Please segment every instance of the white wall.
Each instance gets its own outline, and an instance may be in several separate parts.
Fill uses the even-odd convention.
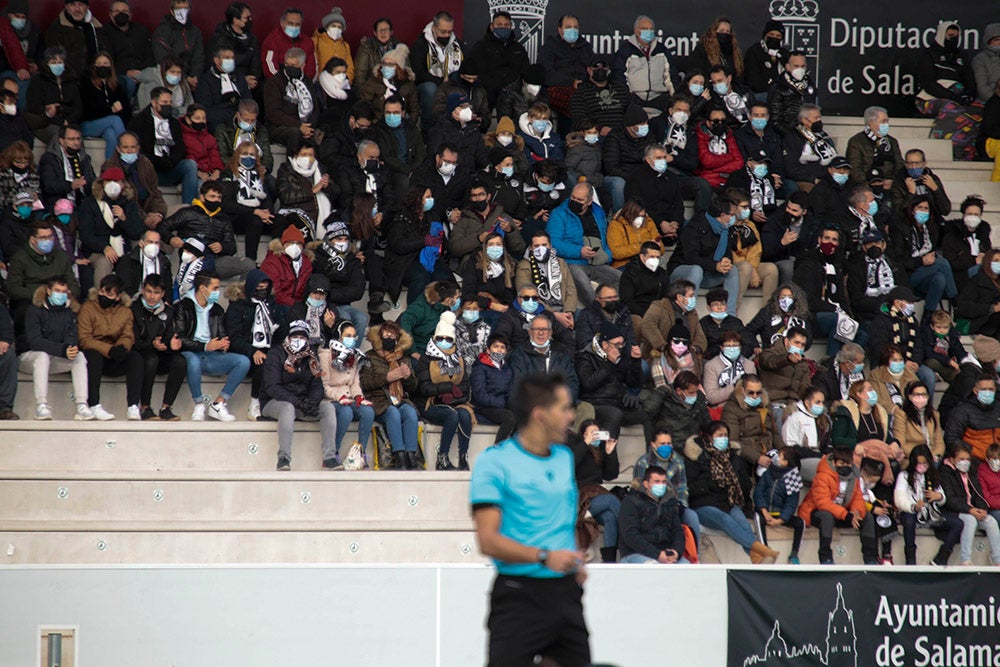
[[[78,626],[79,667],[241,667],[325,664],[346,665],[464,667],[485,664],[485,621],[493,570],[484,566],[446,566],[186,567],[13,567],[0,569],[0,591],[4,591],[0,617],[0,666],[36,665],[38,626]],[[726,612],[725,567],[702,566],[655,568],[619,566],[591,568],[584,600],[594,660],[632,666],[664,657],[655,647],[669,645],[671,664],[725,665]]]

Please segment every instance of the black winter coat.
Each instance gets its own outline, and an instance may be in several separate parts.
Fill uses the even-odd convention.
[[[958,317],[970,319],[970,333],[974,335],[980,331],[988,319],[995,314],[993,310],[994,305],[1000,302],[1000,290],[986,274],[982,269],[970,279],[959,293],[957,303],[956,313]]]
[[[717,483],[711,474],[710,465],[712,455],[709,450],[711,444],[702,443],[700,437],[685,444],[685,468],[688,486],[690,507],[694,509],[701,507],[715,507],[728,513],[732,507],[729,501],[726,489]],[[752,483],[745,460],[736,451],[729,449],[728,457],[740,483],[744,505],[748,505]],[[693,459],[691,453],[698,453]]]
[[[42,351],[54,357],[66,358],[66,347],[78,345],[78,328],[76,314],[70,306],[55,307],[48,303],[44,295],[44,289],[40,288],[42,294],[39,300],[37,292],[34,302],[28,308],[25,315],[25,336],[19,340],[19,351]]]
[[[659,225],[662,221],[684,223],[684,210],[682,193],[677,177],[667,172],[659,175],[644,159],[636,168],[631,171],[626,180],[624,194],[625,201],[633,200],[641,203],[647,214]]]
[[[163,303],[152,312],[144,306],[140,299],[134,299],[130,306],[133,317],[133,326],[135,341],[132,348],[141,353],[158,351],[153,347],[153,341],[157,338],[169,348],[170,342],[174,334],[173,310],[170,306]]]
[[[143,264],[140,248],[135,247],[114,265],[114,272],[122,280],[124,294],[135,294],[141,289]],[[169,255],[162,252],[157,255],[156,260],[159,275],[171,283],[173,276]],[[169,291],[165,298],[170,299]]]
[[[919,85],[922,90],[934,97],[952,100],[964,105],[977,97],[977,86],[971,63],[972,59],[967,52],[959,48],[949,49],[932,40],[928,47],[919,52],[917,63]],[[945,87],[938,82],[942,80],[951,80],[962,84],[963,88],[961,92]]]
[[[259,41],[252,32],[246,32],[241,36],[234,34],[228,22],[224,21],[216,26],[215,31],[209,41],[207,53],[214,54],[216,49],[224,43],[234,49],[235,68],[234,73],[244,77],[249,76],[256,76],[259,84],[263,84],[263,74]]]
[[[845,311],[850,312],[850,304],[846,284],[846,262],[840,250],[831,259],[822,254],[818,248],[814,248],[803,255],[799,257],[795,264],[793,280],[806,294],[810,312],[814,314],[821,312],[835,312],[835,308],[829,301],[838,302]],[[826,285],[826,275],[824,267],[829,258],[836,268],[836,278],[834,282],[836,293],[829,295],[824,295],[824,289]]]
[[[251,296],[260,282],[270,279],[259,269],[254,269],[249,272],[242,291],[242,298],[231,298],[237,295],[230,295],[230,302],[225,314],[226,326],[230,339],[230,352],[241,354],[249,358],[258,350],[253,344],[253,327],[257,305],[247,295]],[[271,347],[275,347],[279,339],[280,328],[283,323],[278,317],[276,300],[272,294],[266,301],[267,307],[271,315],[273,323],[280,327],[272,334]]]
[[[138,136],[141,153],[149,158],[158,172],[167,172],[171,170],[186,158],[187,153],[182,131],[179,121],[171,116],[167,119],[173,142],[169,154],[162,156],[157,156],[154,150],[156,143],[155,125],[151,108],[148,106],[132,118],[129,129]]]
[[[913,256],[913,244],[918,233],[916,223],[904,218],[904,216],[898,216],[890,226],[888,238],[891,244],[887,250],[896,263],[910,275],[923,264],[921,258]],[[925,233],[930,235],[931,251],[936,251],[940,248],[941,227],[933,214],[925,226]]]
[[[529,324],[516,303],[501,314],[493,328],[493,333],[505,337],[511,349],[522,346],[530,346],[527,328]],[[558,350],[571,356],[576,350],[573,332],[565,327],[549,313],[547,318],[551,321],[552,331],[551,346]],[[546,312],[540,304],[538,313]]]
[[[782,72],[768,92],[768,102],[770,123],[780,135],[784,135],[793,132],[798,124],[798,113],[803,103],[815,104],[817,100],[817,93],[815,85],[807,76],[803,81],[806,88],[801,92],[790,84],[788,72]]]
[[[961,218],[954,220],[945,221],[943,235],[940,248],[941,254],[950,264],[957,287],[961,291],[970,279],[968,275],[968,269],[978,264],[978,256],[972,252],[971,240],[975,239],[978,243],[978,252],[983,253],[989,252],[992,248],[991,233],[991,225],[982,221],[974,231],[969,231]]]
[[[399,128],[388,128],[383,117],[374,128],[374,139],[379,146],[381,158],[391,172],[408,176],[425,160],[427,153],[423,137],[417,125],[413,122],[405,120]],[[400,134],[405,135],[406,150],[405,159],[400,159]],[[406,193],[396,193],[399,198],[403,197]]]
[[[772,125],[772,120],[765,128],[761,136],[748,124],[733,131],[737,146],[745,159],[753,159],[762,149],[771,160],[769,167],[769,173],[776,174],[784,178],[785,173],[781,138],[776,130]]]
[[[313,261],[313,271],[327,277],[331,283],[327,296],[327,302],[336,305],[348,305],[362,298],[365,291],[366,283],[363,265],[353,252],[349,252],[343,255],[335,252],[330,245],[325,243],[316,249]]]
[[[324,397],[322,378],[313,375],[307,360],[300,361],[293,372],[289,372],[285,366],[288,355],[283,346],[275,346],[270,349],[263,365],[263,379],[260,391],[260,402],[262,407],[272,400],[287,402],[300,409],[305,399],[321,402]]]
[[[127,30],[121,29],[111,21],[103,25],[99,32],[103,35],[111,53],[116,71],[121,75],[125,75],[129,70],[140,70],[157,65],[153,54],[150,30],[142,23],[130,22]]]
[[[600,329],[602,325],[607,319],[598,303],[593,302],[588,306],[581,309],[575,317],[574,323],[576,350],[583,350],[588,349],[591,342]],[[628,347],[637,344],[632,321],[631,312],[622,300],[622,304],[616,312],[612,322],[621,329],[624,335],[626,347],[622,354],[628,356]]]
[[[588,402],[595,406],[607,406],[621,408],[621,399],[629,390],[640,387],[642,383],[642,375],[641,360],[631,357],[625,349],[619,363],[613,364],[608,360],[597,356],[592,350],[582,350],[576,354],[575,364],[581,387],[580,400]]]
[[[221,212],[210,218],[201,208],[194,206],[189,206],[181,209],[163,221],[158,228],[163,240],[168,242],[171,238],[178,236],[182,239],[193,237],[203,238],[206,248],[212,243],[219,242],[222,246],[221,256],[230,256],[235,255],[237,250],[235,237],[232,225],[228,217]]]
[[[539,50],[537,62],[544,67],[546,74],[546,85],[572,88],[575,81],[583,82],[588,80],[587,68],[594,62],[594,51],[588,40],[580,39],[571,44],[555,33],[549,36]]]
[[[127,125],[131,117],[131,102],[128,98],[123,85],[119,85],[113,89],[105,83],[96,88],[89,76],[80,81],[80,94],[82,106],[81,121],[90,121],[116,115]],[[111,109],[117,101],[122,105],[121,111],[115,112]]]
[[[339,191],[339,206],[344,220],[349,220],[352,212],[354,194],[366,193],[366,182],[368,174],[362,169],[357,160],[344,164],[338,172],[337,179]],[[384,164],[380,164],[374,175],[377,205],[380,211],[393,211],[398,200],[389,170]]]
[[[866,295],[867,257],[861,253],[857,253],[848,261],[847,278],[848,295],[854,316],[863,322],[873,319],[887,299],[887,296],[878,296],[870,297]],[[895,286],[907,285],[909,281],[905,273],[891,256],[884,257],[888,262],[894,278]]]
[[[67,123],[79,123],[83,112],[78,80],[67,73],[59,80],[44,66],[31,80],[27,90],[24,117],[29,127],[36,132],[50,125],[61,126]],[[50,104],[60,104],[57,114],[51,118],[46,115],[46,107]]]
[[[712,228],[704,212],[697,214],[681,228],[677,244],[667,264],[667,272],[672,274],[675,269],[682,265],[698,265],[707,273],[715,272],[718,261],[714,257],[719,241],[719,237]],[[724,256],[732,260],[731,242]]]
[[[869,329],[869,341],[866,347],[868,358],[874,360],[880,360],[886,346],[894,343],[893,338],[898,335],[899,339],[898,345],[902,348],[904,360],[922,364],[924,357],[919,321],[915,323],[913,334],[913,347],[909,348],[910,336],[910,330],[907,322],[892,315],[888,305],[884,305],[876,314],[872,320]],[[899,324],[899,331],[895,333],[893,329],[895,324]]]
[[[482,355],[473,363],[470,375],[471,398],[474,406],[488,408],[507,408],[511,392],[513,388],[514,376],[509,364],[504,364],[498,368],[487,356],[485,362]]]
[[[782,206],[768,217],[761,231],[762,255],[762,261],[773,262],[796,258],[810,249],[816,247],[819,229],[819,223],[815,216],[809,213],[804,216],[797,240],[787,246],[781,246],[781,240],[791,224],[791,219]]]
[[[670,282],[670,275],[664,270],[650,271],[640,260],[638,256],[631,259],[622,272],[619,284],[619,293],[621,302],[632,314],[640,317],[644,316],[650,305],[655,301],[668,295]]]
[[[228,76],[236,91],[223,94],[222,89],[222,78],[213,65],[199,76],[199,84],[193,93],[194,101],[207,108],[207,129],[209,133],[214,133],[215,128],[220,124],[230,122],[236,112],[237,106],[241,99],[251,99],[251,92],[244,75],[234,72]]]
[[[797,182],[813,183],[819,179],[826,177],[828,173],[827,168],[818,160],[811,162],[803,162],[801,158],[806,144],[806,138],[797,129],[782,135],[782,162],[785,176]]]
[[[788,57],[787,50],[780,48],[777,56],[771,57],[759,40],[749,47],[744,53],[744,83],[755,93],[767,93],[784,70]]]
[[[181,338],[182,344],[181,351],[200,352],[205,351],[205,343],[194,340],[197,323],[197,316],[194,302],[192,298],[182,298],[173,308],[175,333]],[[209,332],[210,338],[224,338],[229,334],[225,319],[225,310],[218,304],[213,304],[209,312]]]
[[[449,143],[458,148],[458,163],[455,174],[470,174],[475,171],[480,171],[488,167],[488,155],[478,123],[472,122],[463,125],[449,116],[447,119],[443,119],[432,127],[428,134],[427,141],[427,149],[428,161],[433,163],[432,156],[436,155],[442,144]]]
[[[468,57],[479,63],[480,69],[479,83],[486,89],[491,105],[495,103],[499,90],[508,84],[519,79],[526,68],[530,63],[528,54],[520,42],[517,32],[513,31],[506,40],[499,40],[488,26],[485,35],[481,41],[472,46]]]
[[[283,208],[298,208],[303,210],[315,221],[319,214],[319,208],[315,194],[312,190],[313,185],[310,179],[300,174],[286,161],[279,166],[276,183],[277,195]],[[336,206],[340,197],[340,189],[336,182],[336,178],[331,175],[328,185],[323,191],[330,200],[332,207]]]
[[[945,496],[944,511],[955,513],[968,513],[971,508],[990,510],[989,504],[984,495],[977,475],[978,464],[974,462],[967,475],[969,490],[967,495],[965,485],[959,472],[955,469],[948,465],[939,465],[940,484]],[[970,496],[972,501],[971,506],[968,501]]]
[[[33,222],[43,219],[39,213],[34,212],[27,219],[23,219],[11,208],[7,207],[0,218],[0,257],[9,263],[18,252],[28,246],[28,240],[33,235]]]
[[[573,452],[575,475],[578,489],[588,485],[598,485],[604,482],[615,480],[619,474],[619,460],[617,447],[611,454],[607,454],[603,443],[598,447],[593,447],[585,443],[581,437],[573,433],[567,440],[567,444]]]
[[[850,191],[853,187],[849,180],[846,185],[840,186],[835,183],[827,170],[823,167],[821,176],[813,189],[809,192],[808,203],[809,211],[822,222],[833,221],[845,211],[849,205],[848,199]]]
[[[624,126],[617,126],[604,139],[602,157],[605,176],[615,176],[628,179],[634,170],[644,164],[644,154],[646,147],[656,141],[652,131],[644,137],[632,137]]]
[[[470,176],[458,168],[447,184],[436,169],[433,152],[429,150],[427,160],[412,173],[411,184],[430,189],[435,201],[435,206],[428,215],[428,219],[444,220],[446,211],[453,208],[464,208],[469,186]]]
[[[572,356],[559,348],[553,348],[548,355],[537,353],[529,342],[518,346],[511,346],[511,351],[508,358],[508,364],[513,372],[515,380],[538,372],[550,372],[563,374],[570,391],[575,405],[579,394],[579,380],[575,370]]]
[[[385,271],[387,284],[391,294],[398,294],[405,271],[425,246],[425,236],[430,232],[430,217],[427,213],[422,220],[409,210],[399,208],[383,221],[384,233],[387,243],[385,262]]]
[[[62,150],[57,144],[43,154],[39,161],[38,170],[42,199],[49,210],[58,199],[66,197],[75,192],[78,201],[90,194],[92,185],[96,177],[89,154],[82,150],[79,155],[81,175],[86,179],[86,185],[82,188],[73,191],[71,182],[66,180],[66,174]]]
[[[683,556],[685,549],[685,536],[680,515],[680,506],[675,497],[666,497],[656,500],[643,490],[631,490],[622,501],[619,513],[619,540],[618,545],[622,558],[637,553],[649,558],[657,559],[660,553],[669,549],[675,551],[678,557]]]
[[[123,196],[116,200],[107,202],[110,206],[120,205],[126,216],[125,220],[116,220],[114,229],[107,226],[95,197],[88,197],[81,202],[77,211],[78,217],[78,235],[81,251],[84,255],[103,253],[105,248],[109,246],[112,232],[123,237],[126,253],[129,249],[129,241],[139,241],[145,230],[138,206],[134,199],[128,199]],[[106,199],[101,192],[102,199]]]

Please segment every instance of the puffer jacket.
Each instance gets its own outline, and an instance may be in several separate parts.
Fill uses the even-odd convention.
[[[82,25],[77,25],[70,21],[66,11],[61,11],[56,19],[50,24],[45,34],[45,47],[61,46],[66,52],[65,61],[67,72],[79,78],[85,76],[90,64],[88,56],[89,51],[88,44],[92,42],[97,46],[95,52],[108,51],[109,45],[102,29],[102,24],[94,18]],[[21,62],[22,67],[27,69],[27,63]]]
[[[987,46],[992,38],[1000,36],[1000,23],[990,23],[984,28],[981,42],[982,48],[972,59],[972,68],[975,80],[977,97],[981,100],[989,100],[993,95],[996,82],[1000,79],[1000,52],[991,51]]]
[[[332,365],[333,353],[329,347],[324,346],[319,349],[318,353],[321,369],[323,373],[322,380],[325,398],[338,402],[343,396],[353,400],[364,395],[360,380],[361,370],[368,362],[367,356],[355,350],[353,364],[344,370],[339,370]]]
[[[795,515],[799,502],[799,494],[795,493],[790,496],[787,491],[787,483],[785,479],[788,469],[777,471],[772,466],[759,477],[754,488],[754,504],[756,510],[764,509],[773,515],[777,512],[778,518],[787,523]]]
[[[639,388],[642,383],[642,375],[641,360],[628,355],[627,350],[623,350],[623,354],[618,363],[612,363],[608,360],[600,357],[591,349],[585,349],[576,353],[575,366],[580,382],[580,400],[588,402],[595,406],[621,407],[621,398],[631,389]]]
[[[727,513],[732,509],[726,488],[719,484],[712,475],[710,468],[712,456],[711,445],[703,442],[700,436],[691,436],[685,440],[683,451],[688,485],[690,508],[695,509],[702,507],[715,507]],[[741,507],[745,512],[749,505],[752,483],[750,473],[744,460],[740,453],[740,444],[730,439],[730,446],[726,453],[741,487]]]
[[[672,389],[664,388],[652,392],[659,401],[659,405],[648,403],[644,398],[644,404],[648,413],[654,422],[654,429],[667,429],[680,442],[698,434],[703,424],[707,423],[710,419],[705,393],[699,392],[695,403],[689,407]]]
[[[228,287],[226,293],[229,303],[225,314],[226,326],[230,339],[230,352],[241,354],[251,359],[258,349],[253,344],[253,327],[257,305],[250,299],[258,286],[264,280],[271,280],[261,269],[253,269],[248,272],[244,285],[235,284]],[[271,314],[273,324],[279,327],[284,323],[279,320],[275,301],[273,295],[266,300],[267,307]],[[271,348],[279,342],[276,329],[272,334]]]
[[[353,82],[355,77],[356,71],[349,43],[342,37],[338,40],[333,40],[321,27],[317,27],[312,36],[317,71],[323,70],[330,58],[336,57],[345,61],[347,68],[347,79]]]
[[[591,65],[595,58],[592,46],[586,39],[578,39],[573,43],[569,43],[555,32],[545,40],[538,53],[538,63],[542,65],[546,73],[546,84],[553,86],[572,88],[575,82],[588,80],[587,68]]]
[[[565,158],[565,145],[562,139],[557,133],[554,126],[551,122],[541,137],[535,135],[527,111],[518,118],[518,134],[523,140],[525,144],[525,154],[529,164],[534,164],[544,159],[551,159],[563,164]]]
[[[77,315],[81,305],[71,293],[66,306],[56,307],[49,303],[46,296],[47,287],[43,285],[36,289],[32,301],[25,314],[24,335],[18,339],[16,348],[20,351],[40,351],[55,357],[66,357],[66,347],[78,345],[78,330]]]
[[[823,456],[818,466],[808,494],[799,506],[798,516],[805,522],[806,526],[811,526],[811,515],[814,510],[819,510],[829,512],[838,520],[844,520],[853,512],[858,512],[862,518],[866,513],[866,505],[858,477],[853,474],[847,479],[850,492],[843,505],[835,502],[840,493],[840,483],[841,479],[828,456]]]
[[[229,21],[223,21],[218,24],[208,44],[207,53],[214,54],[216,50],[221,44],[225,43],[232,47],[234,52],[235,68],[234,73],[244,77],[253,76],[258,79],[258,83],[262,83],[263,73],[260,57],[260,45],[256,36],[251,31],[245,31],[242,35],[238,35],[232,30]]]
[[[945,221],[944,226],[944,233],[941,243],[940,250],[941,254],[950,264],[957,287],[961,291],[969,281],[968,271],[978,263],[977,253],[972,252],[973,244],[977,244],[979,253],[988,253],[992,248],[990,223],[983,221],[972,232],[967,228],[962,218]]]
[[[336,305],[348,305],[363,298],[366,286],[366,282],[363,265],[351,250],[344,254],[337,253],[328,243],[323,243],[314,249],[313,266],[313,273],[325,275],[330,282],[327,297],[327,302]]]
[[[601,187],[604,182],[602,148],[600,143],[592,145],[585,141],[583,132],[578,131],[569,133],[566,137],[566,147],[565,166],[570,173],[571,179],[584,178],[595,187]]]
[[[135,340],[133,348],[137,351],[143,353],[157,351],[153,345],[153,341],[158,338],[165,345],[169,346],[174,333],[173,324],[173,311],[171,306],[162,301],[152,310],[146,308],[140,299],[136,299],[130,306],[133,317],[133,325]]]
[[[367,338],[372,347],[368,357],[369,362],[361,370],[360,383],[366,399],[372,402],[374,410],[377,416],[385,413],[392,404],[387,391],[390,384],[386,377],[390,369],[389,364],[382,355],[383,351],[380,326],[369,327]],[[412,360],[409,356],[413,342],[412,337],[403,330],[397,342],[397,350],[402,353],[399,364],[409,366],[413,369]],[[416,391],[418,384],[416,374],[412,371],[410,376],[402,381],[403,388],[406,393],[411,395]]]
[[[945,496],[943,508],[946,512],[960,513],[967,513],[973,508],[988,510],[989,504],[984,494],[978,478],[978,468],[980,464],[974,464],[965,477],[966,481],[963,481],[963,475],[951,465],[950,459],[939,465],[940,484]]]
[[[263,365],[263,379],[260,390],[260,403],[262,407],[272,400],[287,402],[298,408],[302,406],[303,401],[308,399],[318,402],[323,399],[323,386],[321,378],[313,375],[308,360],[301,360],[290,373],[285,364],[288,354],[282,345],[271,348]]]
[[[520,36],[516,30],[512,31],[506,40],[501,40],[494,35],[492,30],[488,25],[483,39],[471,47],[468,57],[480,63],[481,70],[479,80],[489,95],[491,102],[495,102],[498,91],[505,86],[519,79],[530,63],[528,53],[520,42]]]
[[[618,126],[608,133],[603,142],[602,155],[605,176],[614,176],[628,179],[633,171],[644,163],[644,154],[647,147],[657,142],[651,132],[644,137],[634,137],[629,134],[626,127]]]
[[[760,407],[750,408],[745,401],[746,393],[742,382],[737,385],[722,409],[722,420],[728,426],[730,438],[740,442],[742,455],[749,467],[756,466],[759,459],[772,449],[777,449],[784,446],[782,436],[773,419],[770,400],[765,388]]]
[[[317,72],[314,42],[307,33],[303,32],[296,38],[290,38],[280,25],[276,25],[263,39],[261,47],[261,55],[264,77],[272,78],[283,70],[285,53],[292,48],[299,48],[305,51],[306,59],[303,65],[303,72],[305,77],[311,80],[316,76]]]
[[[160,23],[155,29],[152,36],[154,57],[157,63],[162,62],[169,57],[179,64],[188,76],[199,76],[205,71],[204,40],[201,31],[190,17],[185,24],[181,24],[174,18],[173,13],[169,13],[162,18]]]
[[[793,85],[794,81],[786,70],[778,78],[768,93],[769,123],[782,135],[793,132],[798,124],[798,113],[803,103],[815,104],[817,100],[817,90],[815,84],[808,76],[802,81],[803,87],[801,91]]]
[[[966,400],[952,409],[945,424],[944,437],[945,446],[948,448],[961,442],[970,447],[974,458],[985,460],[987,447],[992,443],[1000,441],[1000,403],[994,403],[989,406],[984,406],[971,394]]]
[[[158,229],[164,242],[168,242],[174,237],[179,237],[183,240],[190,237],[198,237],[204,240],[206,247],[217,242],[221,244],[222,252],[218,255],[227,256],[235,255],[237,250],[235,236],[232,225],[228,217],[222,211],[211,217],[200,207],[195,204],[181,209],[166,219],[159,225]]]
[[[675,80],[676,74],[672,72],[667,49],[658,37],[648,45],[648,52],[640,45],[637,37],[630,35],[622,43],[613,60],[611,68],[611,77],[613,81],[625,83],[631,92],[646,102],[664,94],[673,95],[675,91]]]
[[[279,199],[283,208],[297,208],[305,211],[314,222],[319,214],[319,207],[316,196],[312,189],[313,185],[310,179],[300,174],[288,162],[284,162],[279,166],[276,184]],[[322,192],[327,195],[332,206],[336,207],[341,191],[336,179],[331,175],[328,186]],[[325,173],[321,166],[320,172]]]
[[[181,131],[187,154],[187,158],[196,162],[199,171],[210,173],[216,170],[222,171],[225,167],[220,155],[217,142],[214,136],[206,129],[195,130],[186,119],[180,123]]]
[[[273,239],[269,244],[267,254],[260,267],[273,282],[274,287],[273,294],[278,305],[290,307],[295,303],[303,300],[306,296],[306,285],[313,272],[313,266],[312,262],[313,252],[306,247],[301,256],[301,265],[297,274],[293,268],[291,258],[285,253],[283,245],[280,239]]]
[[[131,299],[128,295],[121,295],[119,304],[106,309],[99,304],[97,288],[91,288],[88,299],[80,308],[77,316],[79,344],[80,350],[94,350],[109,359],[111,347],[121,346],[131,350],[135,341],[133,326],[133,316],[130,309]]]
[[[80,241],[81,251],[85,255],[103,253],[106,247],[110,246],[110,241],[113,234],[123,237],[126,255],[130,248],[129,241],[139,241],[145,230],[132,186],[126,181],[118,198],[113,201],[109,201],[104,191],[105,180],[97,179],[92,186],[92,195],[83,200],[77,211],[78,221],[78,237]],[[126,215],[124,220],[116,219],[114,228],[108,227],[101,209],[99,201],[111,206],[120,206]]]
[[[179,300],[173,307],[174,315],[174,331],[180,338],[182,342],[181,351],[187,351],[199,353],[206,351],[206,344],[194,339],[197,326],[197,316],[194,297],[194,293],[192,289],[185,298]],[[228,337],[228,331],[224,309],[217,303],[212,305],[209,312],[209,339]]]
[[[73,261],[66,252],[57,247],[51,253],[44,255],[29,247],[24,247],[15,254],[13,258],[8,259],[8,277],[6,283],[6,289],[10,299],[14,301],[32,299],[37,288],[41,285],[46,284],[49,279],[56,276],[62,277],[69,285],[71,293],[75,296],[80,294],[80,285],[73,271]]]
[[[643,490],[630,491],[622,502],[619,512],[619,548],[622,558],[636,553],[648,558],[657,559],[660,553],[668,549],[673,550],[679,558],[684,555],[685,535],[680,517],[680,508],[676,499],[672,497],[654,498]]]
[[[462,126],[460,122],[449,116],[434,125],[429,132],[427,140],[427,154],[431,156],[436,155],[441,146],[446,143],[451,143],[458,148],[459,161],[456,173],[468,174],[485,169],[488,165],[488,157],[478,123],[471,122]],[[433,160],[429,160],[430,165],[433,169]],[[457,179],[452,177],[452,182]]]
[[[470,378],[472,401],[476,406],[491,408],[507,408],[513,386],[514,375],[508,363],[504,363],[499,366],[492,360],[487,352],[482,352],[472,367]]]
[[[435,405],[445,405],[458,406],[470,404],[470,386],[469,373],[461,356],[456,353],[461,368],[453,375],[440,375],[442,382],[434,382],[432,375],[432,368],[439,373],[440,361],[425,354],[413,364],[418,383],[417,394],[422,398],[418,406],[422,410]],[[457,388],[461,395],[447,403],[441,400],[442,395],[451,394]]]
[[[366,36],[361,38],[356,54],[353,59],[354,69],[354,76],[352,80],[355,87],[360,88],[370,77],[374,76],[375,69],[380,65],[382,56],[387,52],[396,48],[400,42],[394,37],[390,37],[389,41],[383,46],[374,36]]]

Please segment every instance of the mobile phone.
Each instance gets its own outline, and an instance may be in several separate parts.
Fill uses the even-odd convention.
[[[610,439],[610,433],[607,431],[599,431],[595,434],[594,438],[601,441],[605,442]]]

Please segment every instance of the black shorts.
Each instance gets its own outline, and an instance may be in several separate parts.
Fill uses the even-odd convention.
[[[589,635],[583,615],[582,602],[583,588],[576,583],[574,576],[546,579],[497,575],[491,595],[491,609],[487,626],[490,634],[488,667],[523,667],[532,665],[537,655],[553,660],[561,667],[586,667],[590,665]]]

